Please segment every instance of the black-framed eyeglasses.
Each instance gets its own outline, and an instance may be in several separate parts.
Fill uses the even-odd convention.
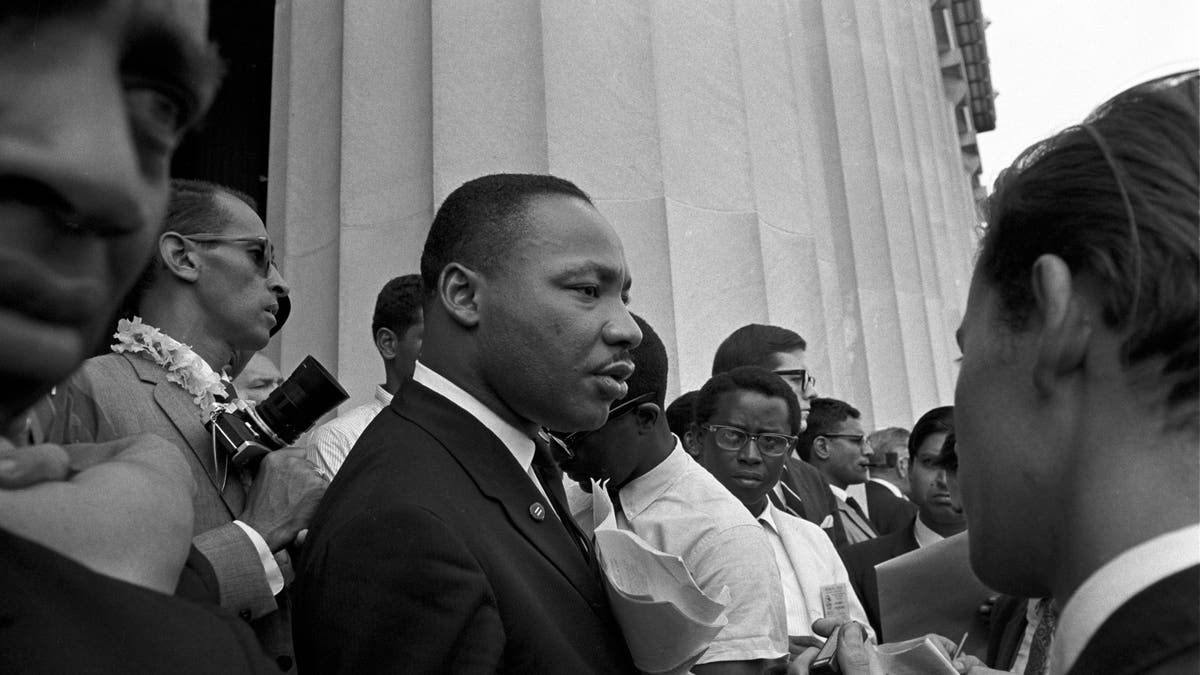
[[[636,406],[656,396],[657,392],[650,391],[627,400],[610,409],[605,425],[634,410]],[[578,443],[596,430],[584,430],[562,435],[554,433],[549,434],[557,440],[569,451],[573,453],[573,449]]]
[[[866,436],[862,434],[836,434],[831,433],[827,434],[818,434],[818,436],[829,438],[836,438],[845,439],[851,442],[851,443],[860,447],[864,446],[866,440]]]
[[[808,392],[815,389],[816,378],[805,369],[781,369],[772,371],[787,382],[793,389],[797,389],[803,392]]]
[[[715,443],[721,450],[732,453],[741,451],[753,440],[761,454],[768,457],[779,457],[790,451],[799,439],[795,436],[776,433],[767,433],[751,434],[743,429],[733,426],[713,424],[705,424],[700,427],[706,431],[712,433]]]
[[[184,234],[176,233],[180,238],[198,243],[226,244],[243,245],[251,254],[260,274],[265,278],[270,276],[270,268],[275,265],[274,248],[268,236],[245,236],[209,233]]]

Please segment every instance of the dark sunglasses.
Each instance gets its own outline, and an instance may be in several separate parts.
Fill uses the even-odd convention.
[[[657,392],[650,391],[624,401],[610,409],[605,425],[632,411],[641,403],[653,398]],[[566,434],[561,434],[551,431],[550,436],[564,447],[568,451],[573,454],[573,449],[578,443],[596,430],[588,430],[584,431],[578,431]]]

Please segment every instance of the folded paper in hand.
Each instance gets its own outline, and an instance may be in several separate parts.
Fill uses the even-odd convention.
[[[634,533],[618,529],[612,504],[606,490],[597,483],[593,483],[592,495],[596,553],[607,582],[606,587],[615,617],[620,625],[636,666],[644,673],[685,673],[703,654],[712,640],[728,622],[725,609],[729,602],[729,590],[724,586],[716,598],[708,597],[698,586],[681,558],[655,549]]]
[[[953,666],[951,662],[933,643],[929,638],[923,637],[902,642],[881,644],[877,648],[878,660],[884,671],[890,675],[957,675],[958,671]]]

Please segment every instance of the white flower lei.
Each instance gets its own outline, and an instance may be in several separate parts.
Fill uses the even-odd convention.
[[[174,339],[135,316],[132,320],[121,319],[118,324],[118,330],[113,336],[117,341],[111,347],[112,352],[139,354],[165,368],[167,380],[176,384],[193,396],[193,400],[206,421],[223,412],[231,412],[248,406],[241,399],[223,404],[216,399],[227,395],[226,385],[232,382],[227,374],[215,372],[191,347]]]

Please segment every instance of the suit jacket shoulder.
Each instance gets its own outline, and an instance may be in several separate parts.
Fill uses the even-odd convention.
[[[1106,620],[1087,644],[1068,675],[1131,675],[1137,673],[1200,673],[1200,598],[1200,566],[1194,566],[1160,580],[1133,597]]]
[[[868,481],[865,485],[868,515],[871,524],[880,536],[886,535],[903,529],[909,524],[917,512],[917,506],[908,500],[897,497],[887,488],[872,481]]]
[[[629,672],[633,666],[595,570],[576,546],[546,500],[496,437],[466,412],[417,383],[410,381],[364,432],[330,486],[312,522],[294,586],[296,642],[301,669],[308,673],[357,672],[397,669],[406,672]]]

